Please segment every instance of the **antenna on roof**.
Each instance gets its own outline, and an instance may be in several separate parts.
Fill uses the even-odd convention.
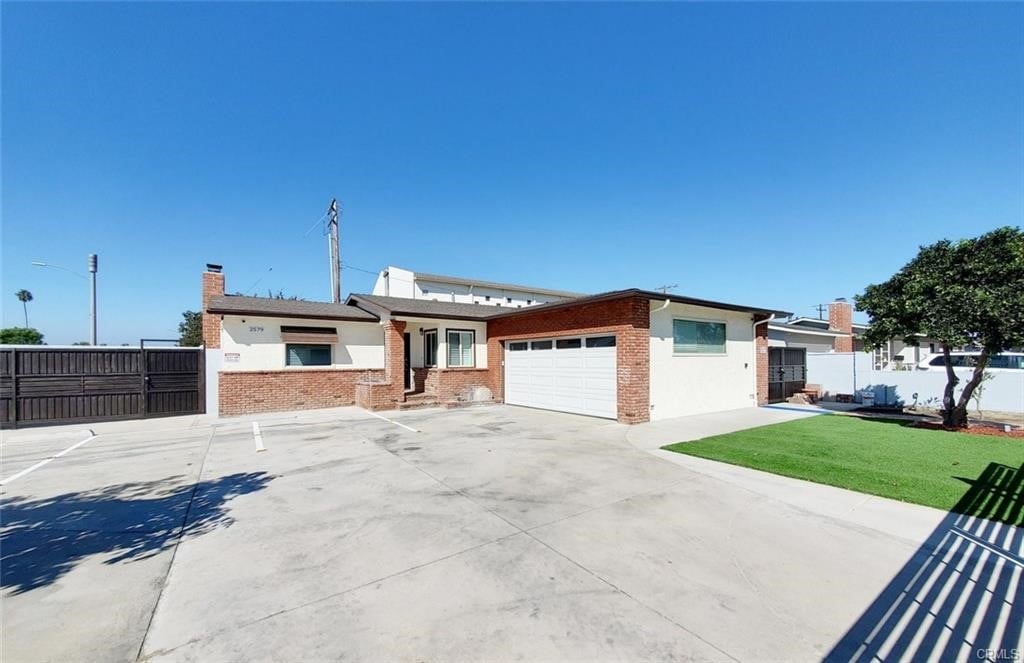
[[[666,284],[668,285],[663,285],[656,288],[655,289],[660,291],[664,294],[668,294],[668,290],[677,288],[679,284]]]

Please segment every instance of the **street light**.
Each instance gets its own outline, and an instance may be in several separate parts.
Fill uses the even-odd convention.
[[[90,282],[90,345],[97,346],[97,325],[96,302],[96,276],[98,265],[98,258],[96,254],[89,254],[87,264],[89,275],[88,279]],[[82,279],[87,279],[84,275],[66,267],[41,261],[31,261],[33,266],[59,269],[70,273]]]

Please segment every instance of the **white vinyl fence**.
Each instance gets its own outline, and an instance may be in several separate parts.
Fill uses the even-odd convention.
[[[872,356],[864,352],[848,353],[807,353],[807,383],[820,385],[827,398],[839,394],[853,394],[869,390],[875,393],[875,404],[894,405],[898,404],[911,405],[916,404],[940,407],[946,380],[945,371],[888,371],[874,370]],[[977,408],[1007,412],[1024,412],[1024,370],[991,370],[992,377],[982,382],[980,398],[971,402],[970,409]],[[970,376],[971,369],[956,369],[961,381],[956,391],[957,397]]]

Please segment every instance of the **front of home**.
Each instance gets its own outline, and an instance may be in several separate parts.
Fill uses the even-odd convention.
[[[209,410],[224,415],[350,405],[379,410],[430,404],[452,405],[466,402],[489,401],[602,417],[630,423],[744,407],[768,402],[767,322],[784,312],[632,289],[589,295],[401,271],[405,289],[396,288],[396,267],[381,274],[393,282],[368,294],[352,294],[345,303],[306,302],[224,295],[224,275],[219,266],[210,265],[203,277],[203,316],[207,363]],[[450,288],[446,294],[435,289],[443,283]]]

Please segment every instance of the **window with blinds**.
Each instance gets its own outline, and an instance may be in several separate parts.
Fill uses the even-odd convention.
[[[695,320],[673,319],[673,354],[726,354],[726,324],[721,322],[714,322]]]
[[[286,366],[327,366],[331,365],[331,345],[323,344],[286,344]]]
[[[448,330],[447,335],[447,341],[448,367],[470,367],[474,366],[473,348],[475,335],[473,331],[469,330]]]

